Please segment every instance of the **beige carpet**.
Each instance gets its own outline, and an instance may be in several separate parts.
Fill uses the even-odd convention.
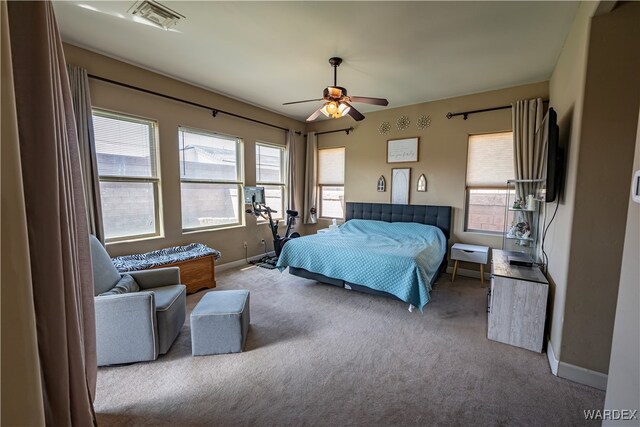
[[[152,362],[99,369],[96,408],[99,425],[200,425],[223,426],[246,425],[276,426],[321,425],[529,425],[552,426],[585,425],[583,410],[603,408],[604,392],[555,377],[550,372],[545,355],[489,341],[486,337],[486,289],[481,289],[478,280],[461,277],[452,286],[448,274],[441,278],[424,313],[408,312],[406,304],[324,285],[273,270],[249,268],[227,271],[218,276],[218,290],[242,288],[251,291],[251,326],[245,352],[238,354],[191,357],[189,318],[169,353]],[[204,292],[188,296],[188,312],[192,309]]]

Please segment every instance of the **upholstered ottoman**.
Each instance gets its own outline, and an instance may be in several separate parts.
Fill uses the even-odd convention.
[[[249,291],[243,290],[228,290],[226,291],[211,291],[205,294],[193,310],[190,317],[192,349],[192,356],[242,352],[244,347],[250,322],[249,303]]]

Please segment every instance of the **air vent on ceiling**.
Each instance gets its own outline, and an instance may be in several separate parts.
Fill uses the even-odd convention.
[[[175,25],[182,18],[186,17],[165,6],[152,0],[142,0],[140,1],[136,1],[129,11],[135,18],[139,18],[155,26],[168,30]]]

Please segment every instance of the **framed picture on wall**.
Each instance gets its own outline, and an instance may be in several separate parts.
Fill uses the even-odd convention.
[[[409,204],[410,182],[410,176],[411,168],[393,168],[391,176],[391,204]]]
[[[410,138],[387,140],[387,163],[396,163],[417,162],[418,160],[419,137],[412,137]]]

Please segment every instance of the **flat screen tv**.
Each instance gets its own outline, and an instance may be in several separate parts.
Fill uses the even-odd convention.
[[[555,201],[558,196],[561,186],[561,182],[563,174],[563,153],[559,143],[559,127],[557,123],[557,114],[553,108],[549,108],[542,125],[543,131],[543,138],[546,139],[547,153],[546,184],[546,192],[545,200],[547,203]]]
[[[254,204],[252,203],[265,204],[265,198],[264,187],[246,186],[244,188],[244,194],[245,204]]]

